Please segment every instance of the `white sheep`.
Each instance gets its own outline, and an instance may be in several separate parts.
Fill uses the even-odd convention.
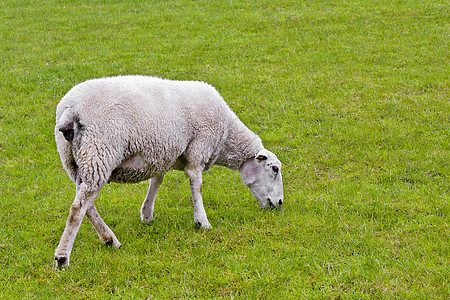
[[[280,162],[274,154],[264,148],[259,137],[247,128],[230,109],[216,90],[205,82],[175,81],[143,76],[120,76],[89,80],[73,87],[63,98],[57,107],[56,115],[55,138],[63,166],[76,186],[76,195],[71,207],[64,231],[55,253],[55,258],[58,267],[68,266],[70,255],[77,232],[85,214],[93,225],[102,241],[117,248],[121,246],[115,235],[100,217],[93,202],[103,186],[110,182],[128,183],[151,179],[149,189],[141,208],[141,221],[147,223],[152,221],[155,196],[166,172],[172,169],[184,171],[189,178],[194,208],[194,222],[205,230],[210,228],[201,196],[202,172],[214,165],[221,165],[240,172],[245,184],[259,201],[261,206],[279,207],[283,202],[283,189]]]

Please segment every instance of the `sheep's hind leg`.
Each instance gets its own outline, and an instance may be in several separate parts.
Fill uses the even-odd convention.
[[[186,169],[185,171],[190,181],[190,186],[193,199],[194,211],[194,222],[200,227],[204,229],[209,229],[212,227],[209,222],[207,218],[206,212],[204,208],[201,192],[202,182],[202,171],[195,168],[191,169]]]
[[[164,173],[163,175],[156,177],[152,178],[150,181],[150,185],[145,199],[142,204],[141,209],[141,221],[144,223],[149,223],[153,221],[153,218],[154,204],[157,191],[164,178]]]
[[[121,244],[116,237],[112,231],[102,219],[98,213],[94,204],[93,202],[92,204],[87,210],[86,215],[89,220],[97,232],[97,233],[99,237],[105,245],[111,245],[115,247],[116,248],[120,248]]]
[[[76,195],[70,209],[70,213],[66,222],[65,228],[55,252],[55,258],[57,267],[60,268],[69,266],[69,260],[75,239],[82,221],[87,210],[93,203],[99,193],[100,189],[96,190],[89,190],[86,184],[82,183],[77,188]]]

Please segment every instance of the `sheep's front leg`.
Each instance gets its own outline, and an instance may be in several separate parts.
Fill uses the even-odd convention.
[[[102,241],[105,245],[111,245],[117,248],[121,248],[121,244],[116,237],[112,231],[102,219],[98,213],[94,204],[93,202],[92,205],[87,209],[86,214],[87,217],[97,232],[98,235]]]
[[[207,218],[206,212],[204,208],[201,192],[202,184],[202,174],[201,170],[193,169],[187,169],[185,171],[190,181],[190,186],[193,199],[194,211],[194,222],[200,227],[204,229],[209,229],[212,227],[209,222]]]
[[[57,248],[55,251],[55,258],[58,269],[69,265],[69,260],[70,256],[76,236],[84,216],[87,210],[93,203],[95,199],[99,193],[99,190],[95,191],[90,191],[85,183],[81,183],[77,188],[76,195],[74,200],[71,206],[70,211],[68,218],[66,222],[65,228]]]
[[[145,199],[142,204],[141,209],[141,221],[144,223],[149,223],[153,221],[153,219],[154,203],[157,191],[164,178],[164,174],[161,176],[155,177],[150,180],[150,185]]]

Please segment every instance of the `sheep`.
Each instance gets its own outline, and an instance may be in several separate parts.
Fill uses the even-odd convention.
[[[176,81],[145,76],[131,75],[92,79],[74,86],[61,100],[56,109],[55,139],[62,164],[76,187],[76,195],[71,207],[61,239],[55,251],[56,266],[60,268],[69,266],[69,259],[78,230],[85,214],[104,244],[120,248],[121,244],[112,231],[98,215],[94,202],[102,187],[111,182],[132,183],[150,179],[149,189],[141,207],[140,219],[145,223],[152,222],[155,197],[166,172],[173,169],[184,171],[190,182],[194,212],[194,221],[200,228],[211,229],[204,207],[201,193],[202,173],[214,165],[224,166],[234,170],[239,170],[244,183],[259,201],[261,207],[280,207],[284,200],[281,170],[281,164],[276,155],[264,148],[260,138],[243,124],[227,105],[216,89],[207,83],[196,81]]]

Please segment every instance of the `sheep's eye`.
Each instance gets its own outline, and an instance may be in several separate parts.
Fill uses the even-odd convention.
[[[275,174],[277,174],[279,172],[279,168],[276,166],[272,166],[272,169]]]

